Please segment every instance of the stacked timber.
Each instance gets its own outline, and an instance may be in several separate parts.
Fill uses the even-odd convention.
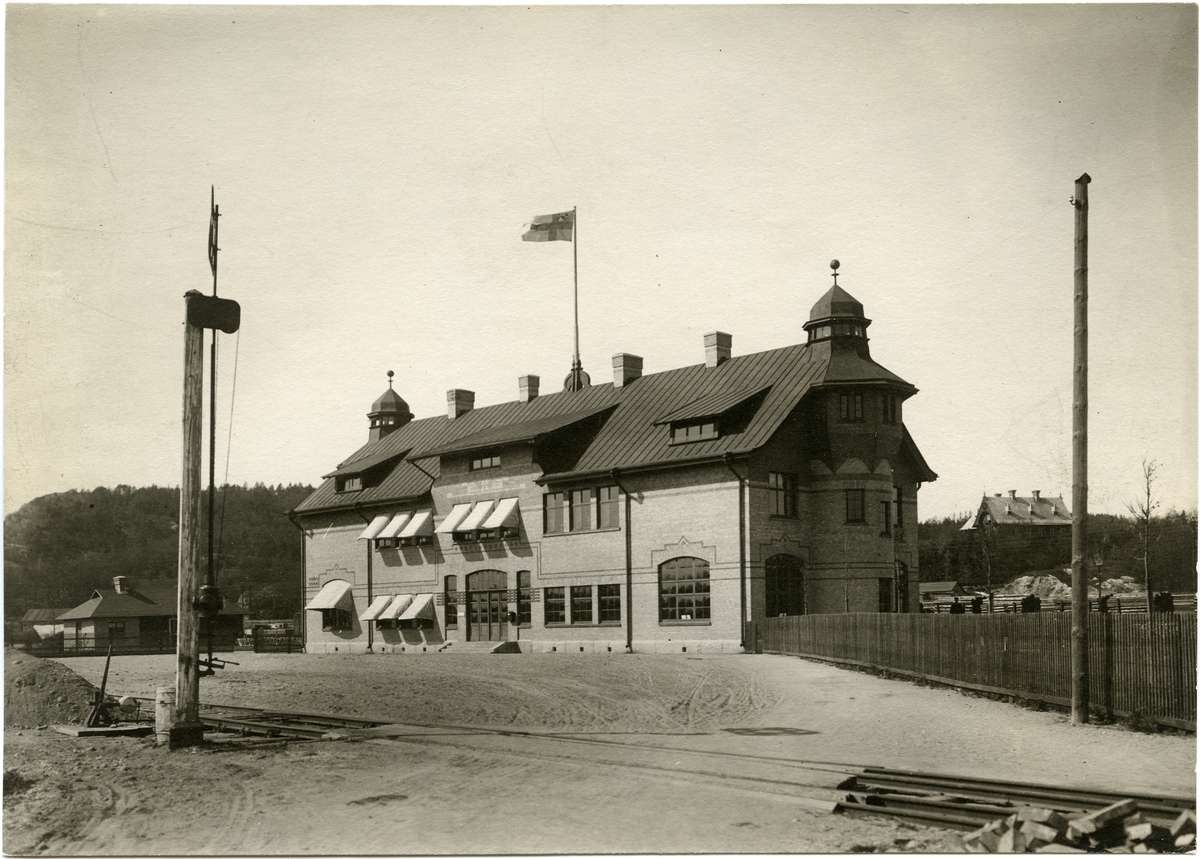
[[[1140,853],[1193,852],[1196,844],[1196,820],[1194,810],[1184,810],[1168,828],[1151,821],[1140,811],[1136,799],[1116,802],[1091,813],[1064,813],[1050,809],[1028,806],[1022,807],[1015,813],[988,823],[964,836],[967,851],[978,853],[1048,853],[1123,852]]]

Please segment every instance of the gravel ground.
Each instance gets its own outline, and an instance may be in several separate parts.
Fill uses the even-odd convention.
[[[1140,734],[1113,727],[1071,727],[1063,716],[786,657],[551,654],[368,656],[235,653],[236,664],[201,682],[202,702],[367,717],[393,723],[391,737],[351,743],[301,743],[227,751],[166,752],[148,740],[78,740],[21,725],[79,721],[79,697],[62,694],[74,674],[43,664],[58,680],[30,686],[31,666],[6,659],[4,852],[71,855],[220,854],[401,854],[661,852],[959,852],[957,835],[876,818],[823,815],[805,806],[803,797],[835,796],[823,765],[873,765],[1120,790],[1193,793],[1196,751],[1194,737]],[[107,691],[152,699],[159,686],[174,686],[174,656],[114,657]],[[62,660],[83,679],[99,684],[103,658]],[[747,779],[751,767],[791,767],[781,779]],[[26,699],[20,722],[9,719],[10,694]],[[44,710],[28,707],[37,687],[46,691]]]

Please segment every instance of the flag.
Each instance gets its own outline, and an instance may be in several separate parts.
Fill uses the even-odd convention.
[[[216,276],[217,268],[217,256],[219,248],[217,247],[218,227],[219,210],[215,203],[215,186],[212,190],[212,197],[210,207],[210,223],[208,243],[208,256],[210,264],[214,277]]]
[[[522,237],[523,241],[543,242],[548,241],[572,241],[575,214],[573,210],[559,213],[535,217]]]

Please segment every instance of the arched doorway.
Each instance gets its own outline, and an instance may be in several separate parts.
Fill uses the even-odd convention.
[[[765,617],[775,617],[789,615],[801,615],[805,613],[805,594],[803,568],[803,561],[795,556],[786,554],[777,554],[767,559],[765,565]]]
[[[474,641],[505,641],[507,634],[507,573],[495,570],[481,570],[466,576],[467,620],[468,625],[467,638]]]

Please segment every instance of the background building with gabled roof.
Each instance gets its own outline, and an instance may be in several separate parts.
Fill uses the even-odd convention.
[[[526,650],[738,651],[745,644],[746,623],[763,617],[817,612],[916,611],[919,599],[916,544],[917,488],[935,477],[902,423],[902,403],[918,390],[871,359],[862,305],[838,285],[811,308],[805,343],[734,357],[729,333],[706,333],[701,364],[645,375],[641,357],[623,352],[612,357],[612,382],[575,384],[570,374],[563,390],[542,395],[538,376],[521,376],[516,401],[475,409],[472,391],[450,390],[446,415],[416,420],[392,386],[371,406],[368,443],[340,463],[291,515],[302,531],[307,650],[418,652],[475,642]]]
[[[88,600],[58,615],[57,622],[62,628],[64,652],[105,652],[110,645],[114,652],[171,652],[176,649],[178,592],[176,582],[148,582],[135,589],[126,576],[114,576],[112,589],[95,589]],[[214,648],[231,649],[242,632],[242,613],[238,607],[227,606],[214,621]],[[207,646],[207,638],[203,638],[202,647]]]

